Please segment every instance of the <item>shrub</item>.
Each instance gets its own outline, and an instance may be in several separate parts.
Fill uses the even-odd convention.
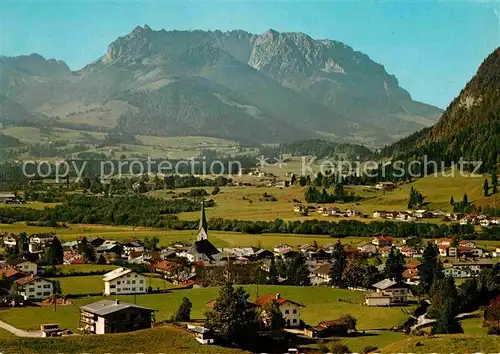
[[[378,347],[369,345],[365,347],[364,348],[362,352],[365,354],[367,354],[375,351],[379,348]]]

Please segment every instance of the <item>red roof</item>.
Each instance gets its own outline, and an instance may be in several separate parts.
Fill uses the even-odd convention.
[[[173,271],[177,266],[177,264],[178,263],[165,260],[154,265],[155,269],[158,269],[169,272]]]
[[[3,276],[5,276],[5,278],[9,278],[16,275],[25,275],[24,273],[19,271],[19,270],[12,268],[3,268],[5,269],[0,269],[0,277]]]
[[[440,245],[439,248],[442,249],[447,249],[451,247],[448,245]]]
[[[410,262],[404,265],[408,269],[414,269],[418,267],[418,266],[422,264],[420,263],[422,262],[416,260],[411,262]]]
[[[385,241],[390,242],[388,241],[392,242],[393,238],[392,236],[376,236],[375,238],[380,241]]]
[[[472,252],[473,250],[473,248],[465,246],[461,246],[457,247],[458,251],[461,252]]]
[[[404,278],[409,279],[409,278],[413,278],[419,275],[419,271],[416,269],[406,269],[402,274]]]
[[[302,307],[306,307],[305,306],[294,301],[283,298],[278,295],[280,294],[267,294],[255,300],[254,304],[261,306],[268,303],[272,300],[275,299],[278,303],[279,305],[283,304],[287,302],[295,304]]]
[[[451,238],[440,238],[435,240],[437,241],[435,242],[441,243],[446,242],[450,242],[450,243],[454,240]]]

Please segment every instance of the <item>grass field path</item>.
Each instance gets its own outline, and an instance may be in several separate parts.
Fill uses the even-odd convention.
[[[0,328],[2,328],[18,337],[28,337],[33,338],[42,337],[42,332],[40,331],[27,331],[20,329],[17,328],[7,323],[0,320]]]

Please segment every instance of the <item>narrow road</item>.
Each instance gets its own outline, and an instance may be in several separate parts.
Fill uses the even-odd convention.
[[[27,331],[19,329],[5,322],[1,321],[0,322],[0,328],[4,329],[9,332],[19,337],[26,337],[37,338],[37,337],[41,338],[42,336],[42,332],[40,331]]]

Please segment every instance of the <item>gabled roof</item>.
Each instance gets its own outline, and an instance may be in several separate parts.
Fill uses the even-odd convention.
[[[116,279],[125,275],[134,272],[130,269],[124,268],[118,268],[114,270],[105,274],[104,273],[103,281],[110,281]]]
[[[104,316],[113,313],[126,309],[131,308],[139,309],[144,311],[153,312],[158,310],[151,309],[146,307],[139,306],[134,304],[120,302],[119,300],[102,300],[97,302],[86,305],[80,307],[81,310],[95,314],[100,316]]]
[[[49,280],[35,276],[31,275],[16,280],[16,283],[22,286],[30,283],[37,280],[44,280],[48,282],[50,282]]]
[[[281,305],[285,303],[291,303],[301,307],[305,307],[305,305],[303,305],[297,302],[284,298],[283,298],[277,294],[267,294],[257,299],[256,299],[254,303],[259,306],[260,306],[264,305],[268,303],[273,299],[277,301],[279,305]]]
[[[372,285],[373,287],[378,289],[383,290],[390,288],[395,287],[407,288],[408,286],[406,284],[392,280],[393,279],[385,279],[381,281]]]
[[[421,265],[421,262],[417,260],[415,260],[406,264],[405,265],[406,268],[409,269],[414,269]]]
[[[212,255],[219,254],[220,252],[215,246],[208,241],[208,239],[204,239],[199,241],[194,242],[194,243],[188,253],[193,254],[199,253],[200,254],[206,254],[210,259]]]
[[[10,278],[14,276],[26,276],[26,274],[14,268],[2,268],[4,269],[0,269],[0,277],[5,276],[6,279]]]
[[[320,274],[330,274],[331,272],[332,267],[331,264],[324,264],[315,270],[315,273]]]

